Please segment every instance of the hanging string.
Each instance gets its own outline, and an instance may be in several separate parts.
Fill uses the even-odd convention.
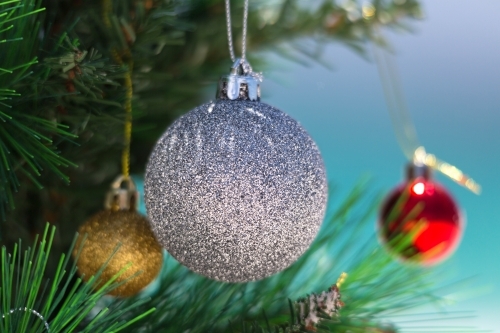
[[[234,49],[234,46],[232,32],[231,14],[230,5],[230,0],[225,0],[226,17],[227,29],[228,43],[230,56],[232,61],[235,62],[236,60]],[[244,5],[243,23],[242,42],[242,54],[241,59],[244,60],[246,59],[247,39],[248,14],[249,6],[249,0],[245,0]]]
[[[410,118],[408,110],[404,101],[404,95],[400,88],[401,84],[397,80],[399,77],[394,66],[390,66],[391,62],[386,53],[376,46],[374,46],[374,54],[380,78],[381,78],[384,94],[397,141],[404,154],[409,160],[413,159],[415,150],[420,146],[417,136],[416,131]]]
[[[225,0],[226,14],[227,31],[229,52],[231,59],[234,62],[236,60],[233,46],[232,31],[231,15],[230,4],[230,0]]]
[[[244,61],[246,58],[247,38],[248,17],[249,5],[249,0],[245,0],[244,7],[243,23],[242,42],[242,60]]]
[[[31,309],[26,308],[28,307],[23,307],[25,308],[12,309],[7,313],[6,314],[2,314],[2,319],[3,319],[17,311],[20,311],[29,312],[35,315],[36,316],[43,322],[46,329],[48,333],[50,332],[50,327],[48,323],[42,315],[36,311]]]
[[[122,174],[126,180],[130,177],[130,151],[132,128],[132,109],[133,87],[132,75],[133,67],[133,61],[129,60],[127,63],[127,72],[125,73],[124,84],[126,90],[124,107],[125,111],[124,138],[124,146],[122,154]],[[110,15],[112,11],[112,0],[103,0],[102,7],[103,8],[102,17],[104,23],[108,28],[112,28],[112,24],[110,19]],[[132,59],[130,51],[128,48],[123,51],[123,57],[114,49],[111,51],[113,58],[118,65],[123,66],[124,64],[123,58],[124,58]]]
[[[132,103],[133,93],[132,76],[133,64],[131,60],[128,65],[128,70],[125,77],[126,96],[125,107],[126,114],[125,115],[124,136],[125,142],[125,146],[122,153],[122,174],[127,180],[130,176],[130,151],[132,128]]]
[[[401,89],[402,85],[400,81],[395,61],[391,60],[389,54],[376,45],[374,45],[373,52],[382,84],[390,115],[397,141],[403,152],[407,158],[417,164],[423,164],[440,172],[471,191],[477,194],[481,193],[481,188],[479,184],[456,167],[438,159],[432,154],[428,154],[423,146],[419,143],[414,126],[411,119],[410,114],[404,101],[404,96]],[[378,37],[381,41],[382,37],[379,30]]]

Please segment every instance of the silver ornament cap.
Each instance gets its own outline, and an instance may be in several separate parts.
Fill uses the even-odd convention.
[[[226,76],[222,76],[219,81],[216,98],[220,100],[237,100],[260,101],[261,94],[260,85],[263,80],[263,77],[261,73],[254,73],[248,61],[244,59],[237,59],[234,63],[230,70],[230,74]]]
[[[219,100],[200,106],[177,119],[160,138],[153,150],[146,168],[145,183],[145,201],[152,229],[159,241],[174,258],[193,271],[212,279],[227,282],[246,282],[266,278],[290,266],[306,251],[317,235],[325,214],[327,199],[327,181],[323,160],[316,144],[299,123],[283,112],[258,100],[260,93],[260,81],[237,67],[235,72],[222,79],[218,91]]]

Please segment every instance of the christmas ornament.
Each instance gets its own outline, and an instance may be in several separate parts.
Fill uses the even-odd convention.
[[[113,184],[106,201],[106,209],[94,215],[79,228],[79,236],[73,254],[76,258],[82,241],[85,239],[77,264],[79,273],[86,281],[98,272],[111,256],[119,245],[119,248],[107,265],[101,275],[101,286],[127,266],[131,265],[126,271],[119,276],[116,282],[120,282],[131,279],[109,293],[114,296],[129,297],[138,293],[157,277],[162,265],[162,251],[151,230],[147,219],[136,211],[138,195],[132,180],[121,176]],[[127,188],[121,188],[125,184]]]
[[[399,258],[425,265],[434,265],[444,260],[451,255],[458,245],[460,241],[464,226],[459,209],[453,199],[442,186],[433,181],[430,177],[430,168],[438,171],[478,195],[481,190],[480,185],[456,167],[438,159],[435,155],[427,153],[424,147],[420,145],[417,135],[406,106],[399,84],[395,62],[391,60],[388,53],[375,47],[374,54],[379,71],[396,137],[402,151],[411,162],[408,172],[407,182],[402,184],[392,191],[381,209],[378,225],[382,242]]]
[[[124,144],[122,156],[122,174],[112,185],[111,189],[108,193],[105,204],[106,210],[99,212],[82,225],[79,231],[81,236],[78,241],[73,254],[77,257],[80,244],[87,233],[87,237],[77,261],[79,272],[87,279],[97,273],[105,263],[106,266],[100,277],[102,285],[124,269],[128,267],[115,281],[124,283],[110,292],[111,295],[125,297],[135,295],[154,280],[159,273],[162,265],[162,250],[155,238],[149,226],[148,220],[137,212],[139,195],[129,173],[130,165],[130,152],[132,125],[132,113],[133,85],[132,76],[133,62],[127,55],[131,54],[129,49],[121,50],[113,49],[113,57],[116,63],[121,66],[128,65],[123,84],[126,89],[125,98],[123,107],[125,112],[124,133]],[[110,6],[104,8],[103,15],[104,23],[108,28],[112,28]]]
[[[399,258],[424,265],[434,265],[448,258],[457,247],[460,241],[464,227],[460,211],[454,200],[444,187],[434,181],[430,175],[430,170],[426,165],[410,164],[408,171],[407,181],[394,189],[387,198],[380,211],[379,228],[381,239],[385,246]]]
[[[261,75],[253,72],[251,66],[244,58],[235,60],[230,75],[220,78],[216,101],[201,105],[175,121],[158,141],[147,163],[145,179],[145,201],[152,228],[159,241],[173,257],[193,271],[216,280],[228,282],[244,282],[261,279],[285,269],[304,253],[316,236],[324,216],[327,198],[327,184],[323,160],[315,143],[302,127],[292,118],[276,108],[260,102]]]

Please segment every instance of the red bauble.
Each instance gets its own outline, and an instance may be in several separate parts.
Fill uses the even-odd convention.
[[[457,247],[460,241],[464,227],[460,211],[455,202],[445,188],[430,178],[428,169],[420,166],[420,173],[415,165],[411,165],[409,171],[408,181],[400,185],[390,193],[382,206],[378,223],[381,240],[390,251],[402,259],[424,265],[434,265],[449,257]]]

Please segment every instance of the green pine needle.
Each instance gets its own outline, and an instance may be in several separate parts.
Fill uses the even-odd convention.
[[[281,273],[261,281],[244,284],[231,284],[212,281],[190,272],[170,257],[166,261],[167,268],[160,280],[160,285],[149,304],[158,310],[150,317],[147,326],[131,325],[129,332],[189,332],[193,333],[210,332],[275,332],[282,331],[299,332],[298,318],[288,299],[296,299],[310,293],[324,290],[335,283],[341,272],[348,272],[348,278],[341,288],[342,299],[345,304],[338,318],[325,318],[318,328],[318,332],[365,332],[368,327],[381,327],[378,319],[393,313],[431,302],[439,302],[439,298],[433,296],[434,290],[427,277],[430,271],[415,266],[399,264],[378,244],[376,235],[366,232],[372,228],[374,210],[378,207],[379,199],[367,193],[366,184],[359,184],[338,206],[324,224],[317,238],[308,251],[293,265]],[[228,326],[230,322],[234,323],[232,331]],[[141,308],[127,314],[132,316]],[[333,196],[332,201],[339,200]]]
[[[155,309],[151,308],[127,320],[119,318],[124,314],[118,309],[105,308],[88,323],[83,327],[79,327],[87,321],[88,316],[98,300],[107,293],[118,286],[112,279],[105,287],[97,290],[90,284],[82,284],[80,279],[75,280],[77,272],[75,264],[69,261],[75,240],[67,255],[62,255],[53,279],[47,280],[44,274],[49,258],[50,251],[55,233],[55,227],[51,227],[47,224],[44,232],[39,241],[36,237],[32,248],[27,248],[21,257],[21,243],[15,246],[12,254],[7,253],[5,246],[1,251],[0,317],[0,333],[20,332],[33,333],[47,332],[47,325],[52,333],[72,332],[78,328],[81,332],[104,333],[121,331],[129,325],[153,313]],[[131,311],[140,306],[146,306],[144,299],[129,303],[127,310]],[[97,281],[101,278],[99,273],[92,280]]]

